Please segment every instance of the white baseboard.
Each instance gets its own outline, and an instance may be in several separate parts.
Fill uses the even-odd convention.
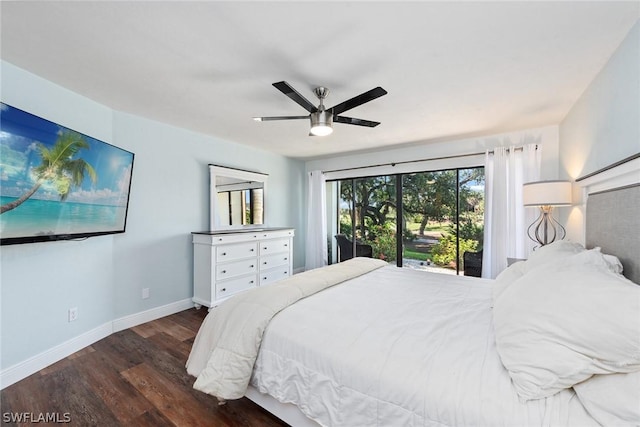
[[[0,389],[3,389],[53,364],[86,347],[112,334],[112,322],[108,322],[69,340],[17,364],[0,371]]]
[[[190,298],[123,317],[106,323],[32,357],[0,371],[0,390],[5,388],[45,368],[98,341],[107,337],[113,333],[126,329],[194,307],[192,300]]]
[[[182,300],[165,305],[153,308],[145,311],[122,317],[113,321],[113,333],[118,332],[163,317],[185,310],[195,307],[191,298]]]

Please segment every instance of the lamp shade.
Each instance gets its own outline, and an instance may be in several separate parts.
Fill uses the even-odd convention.
[[[527,183],[523,185],[523,202],[525,206],[562,206],[571,205],[572,201],[572,187],[570,181],[541,181],[537,182]]]

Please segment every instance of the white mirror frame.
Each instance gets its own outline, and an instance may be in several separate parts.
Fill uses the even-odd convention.
[[[209,164],[210,186],[209,196],[210,202],[210,222],[209,220],[210,230],[224,230],[245,229],[262,228],[266,227],[267,221],[266,210],[263,212],[263,224],[247,225],[221,225],[217,214],[218,210],[218,201],[216,185],[216,181],[218,176],[228,177],[243,180],[261,182],[263,183],[263,204],[266,204],[267,190],[267,183],[268,175],[256,172]]]

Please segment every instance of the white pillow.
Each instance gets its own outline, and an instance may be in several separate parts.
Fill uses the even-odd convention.
[[[601,424],[607,426],[640,426],[640,372],[633,373],[601,375],[595,375],[586,381],[574,385],[574,389],[581,403],[593,418]]]
[[[498,274],[495,280],[493,288],[493,297],[495,301],[509,284],[516,280],[526,273],[546,264],[560,262],[565,258],[586,250],[582,245],[568,241],[560,240],[538,248],[529,256],[528,260],[516,262]]]
[[[514,263],[508,267],[500,273],[498,275],[493,283],[493,300],[495,301],[502,293],[507,287],[525,274],[525,261],[519,261]]]
[[[544,265],[551,263],[557,263],[568,257],[585,251],[585,248],[580,244],[564,240],[560,240],[538,248],[531,253],[525,264],[525,271],[530,271]]]
[[[544,268],[538,268],[527,273],[506,288],[495,302],[493,310],[497,349],[504,366],[508,370],[517,391],[523,400],[539,399],[552,395],[563,389],[585,380],[594,374],[640,371],[640,287],[621,276],[611,273],[599,251],[590,250],[565,258],[562,263],[550,263]]]
[[[602,255],[608,266],[609,270],[617,274],[623,274],[623,266],[620,260],[616,256],[603,253]],[[601,253],[601,249],[602,248],[598,247],[593,248]]]
[[[617,274],[623,274],[623,266],[619,259],[613,255],[603,254],[603,256],[609,267],[610,271],[611,271]]]

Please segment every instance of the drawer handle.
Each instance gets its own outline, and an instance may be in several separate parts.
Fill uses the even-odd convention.
[[[289,246],[287,245],[289,244],[284,244],[285,247]]]
[[[287,256],[286,258],[285,256],[284,260],[288,260]]]
[[[263,280],[266,280],[267,278],[268,277],[263,277]]]
[[[220,273],[225,274],[226,272],[226,270],[222,270],[222,272]]]
[[[263,265],[267,265],[267,262],[265,261],[264,260]]]
[[[249,269],[250,268],[254,268],[254,265],[250,265]]]
[[[222,288],[221,291],[221,292],[225,292],[226,290],[226,288]]]
[[[248,283],[253,284],[254,282],[254,280],[252,280]]]
[[[267,250],[267,247],[263,247],[263,250]]]
[[[222,256],[226,256],[227,254],[228,253],[224,252],[223,251]]]
[[[250,252],[254,252],[254,248],[252,248],[251,247]]]

